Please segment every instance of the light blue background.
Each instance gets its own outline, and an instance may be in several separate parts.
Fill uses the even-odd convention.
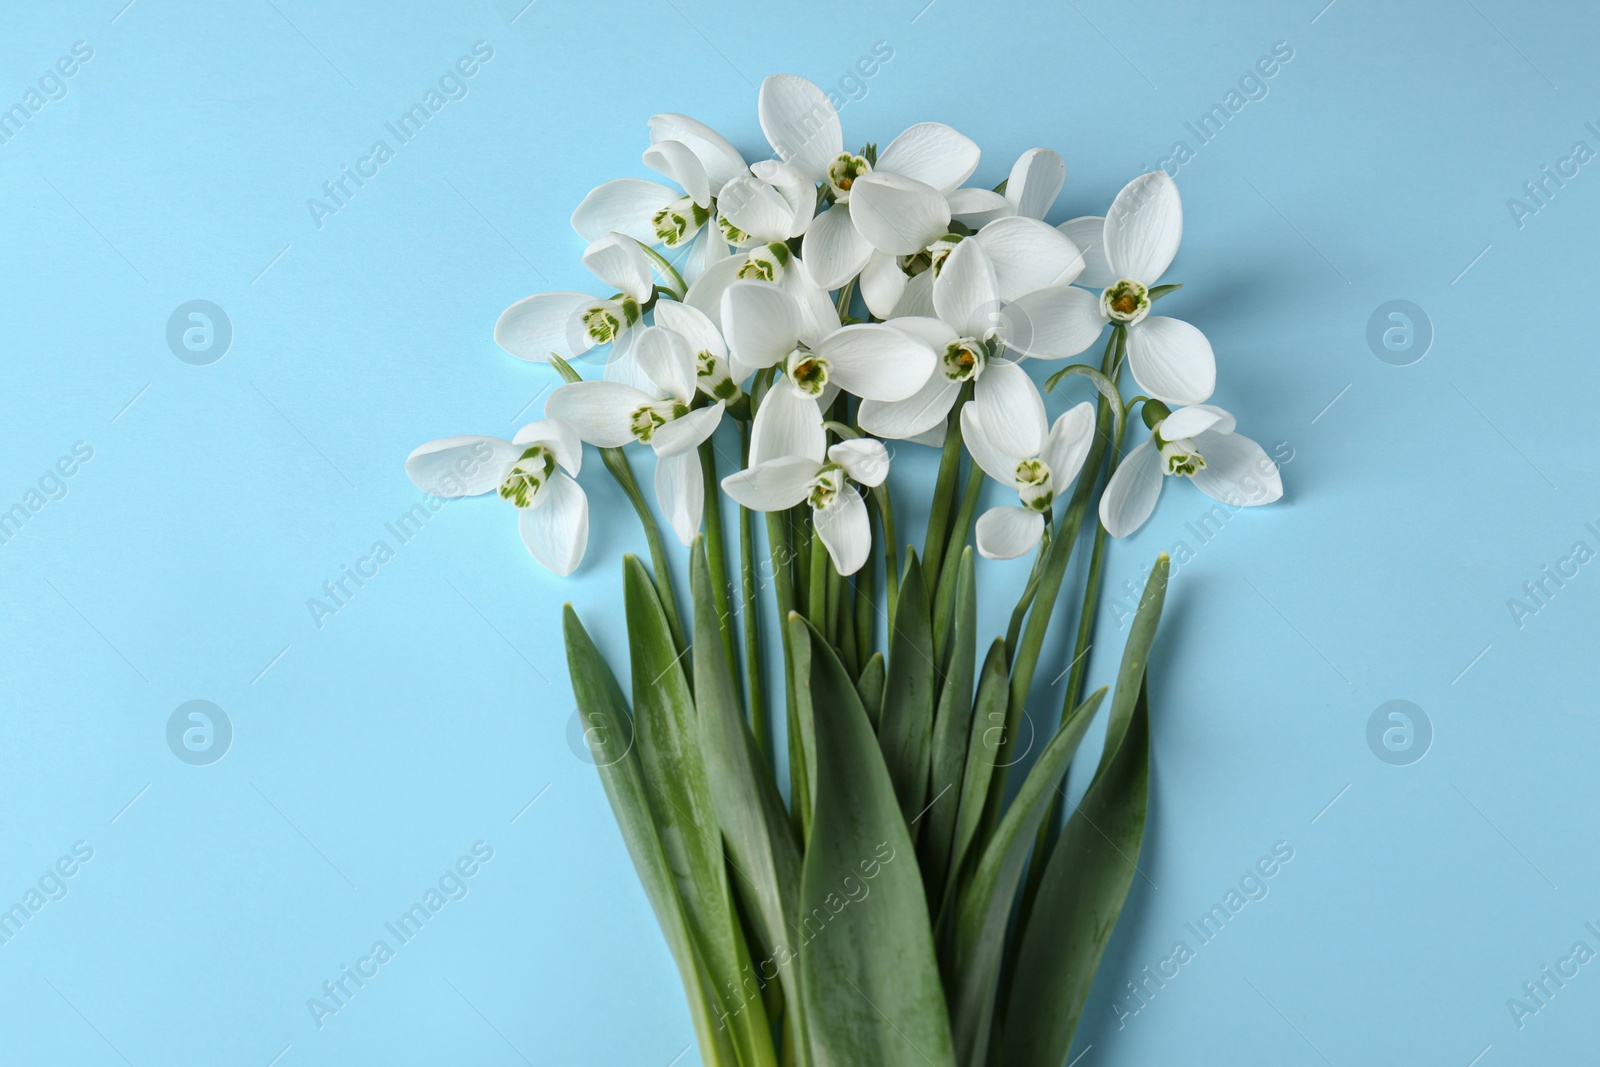
[[[935,118],[979,141],[985,186],[1035,143],[1063,152],[1069,179],[1050,221],[1102,211],[1123,182],[1159,161],[1280,40],[1294,57],[1178,174],[1188,223],[1169,309],[1204,328],[1220,357],[1219,401],[1261,442],[1292,449],[1281,505],[1235,517],[1204,548],[1190,530],[1208,504],[1190,485],[1170,484],[1154,521],[1111,556],[1113,589],[1181,540],[1197,552],[1178,572],[1154,666],[1153,808],[1140,872],[1078,1037],[1079,1064],[1557,1064],[1592,1057],[1600,1034],[1600,963],[1589,964],[1520,1030],[1505,1003],[1600,923],[1594,670],[1600,579],[1586,566],[1519,629],[1506,602],[1582,540],[1600,550],[1593,416],[1600,164],[1589,164],[1519,228],[1506,203],[1600,124],[1600,12],[1572,1],[1529,12],[1506,0],[1069,4],[913,0],[852,8],[675,0],[329,5],[295,1],[7,3],[0,33],[0,107],[9,106],[80,39],[95,56],[0,152],[1,510],[82,440],[94,455],[0,552],[0,907],[17,900],[78,840],[95,856],[0,952],[0,1024],[8,1062],[76,1064],[690,1064],[692,1033],[675,976],[592,770],[568,746],[571,703],[559,641],[559,604],[571,598],[611,653],[623,650],[616,559],[643,544],[615,489],[586,478],[596,519],[584,569],[564,582],[531,562],[498,502],[452,503],[403,546],[384,528],[419,500],[400,466],[415,444],[454,432],[509,434],[538,407],[554,374],[501,353],[489,338],[498,311],[529,292],[587,286],[567,216],[590,185],[642,170],[646,117],[657,110],[696,114],[761,159],[754,86],[785,70],[833,88],[880,40],[895,54],[841,114],[850,146]],[[319,1030],[305,1005],[478,840],[495,854],[432,922]],[[455,100],[320,229],[305,205],[480,40],[495,54]],[[1295,857],[1139,1014],[1121,1018],[1113,1000],[1281,840]],[[220,763],[189,767],[166,747],[167,717],[192,698],[224,707],[236,736]],[[193,298],[226,308],[235,338],[219,363],[191,367],[166,347],[167,316]],[[1367,718],[1391,698],[1420,704],[1436,734],[1424,760],[1396,768],[1368,750]],[[1367,317],[1392,298],[1420,304],[1436,334],[1420,363],[1390,366],[1367,347]],[[382,538],[396,555],[319,629],[305,603]],[[980,566],[989,627],[999,628],[1024,566]],[[1053,712],[1059,641],[1041,670],[1038,708]],[[931,466],[904,448],[899,484],[925,483]],[[1108,610],[1099,640],[1114,651],[1123,638]]]

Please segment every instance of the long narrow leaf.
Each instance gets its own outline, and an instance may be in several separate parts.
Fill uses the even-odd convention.
[[[996,638],[987,654],[980,674],[970,727],[954,836],[940,912],[940,925],[942,929],[956,883],[979,829],[985,809],[997,751],[1001,748],[996,740],[1004,733],[1009,692],[1009,678],[1006,663],[1006,644],[1003,638]]]
[[[870,1064],[874,1067],[955,1067],[946,1006],[936,962],[922,878],[889,776],[857,694],[836,654],[802,618],[791,616],[791,645],[810,647],[810,671],[797,677],[797,687],[810,688],[816,715],[816,804],[802,878],[800,969],[812,1048],[817,1067]]]
[[[935,665],[931,610],[921,566],[913,552],[906,566],[890,641],[885,691],[878,735],[885,762],[907,822],[916,817],[926,802],[935,696]]]
[[[970,1067],[981,1067],[987,1050],[1005,934],[1034,835],[1065,772],[1106,692],[1102,687],[1067,716],[1030,771],[977,864],[970,884],[964,889],[957,912],[953,971],[955,978],[953,1030],[960,1061]]]
[[[1149,786],[1149,729],[1145,674],[1164,599],[1169,570],[1169,558],[1162,553],[1153,568],[1130,631],[1113,698],[1102,759],[1077,811],[1071,816],[1051,856],[1031,912],[1022,931],[1005,1012],[1001,1062],[1008,1067],[1058,1067],[1065,1061],[1097,968],[1136,873],[1143,835]]]
[[[976,650],[976,603],[973,553],[970,546],[964,549],[959,560],[954,596],[955,610],[947,672],[940,691],[934,726],[930,767],[929,805],[923,819],[923,852],[930,897],[936,904],[944,885],[949,865],[971,731]]]

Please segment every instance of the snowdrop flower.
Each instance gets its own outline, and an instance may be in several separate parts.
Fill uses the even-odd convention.
[[[680,335],[687,341],[695,359],[696,383],[700,392],[711,400],[731,402],[742,394],[740,382],[734,378],[732,362],[724,338],[714,323],[703,312],[685,303],[663,299],[654,308],[654,325],[666,328]]]
[[[581,441],[570,425],[548,419],[525,425],[510,442],[491,437],[468,435],[448,437],[422,445],[406,459],[406,472],[417,488],[438,497],[457,498],[494,492],[517,508],[520,535],[529,552],[544,566],[563,576],[571,574],[583,559],[588,535],[588,504],[586,494],[574,479],[582,463]]]
[[[619,352],[626,349],[625,336],[642,320],[643,310],[655,293],[650,261],[639,241],[621,234],[611,234],[592,243],[581,258],[585,268],[620,291],[607,298],[572,292],[544,293],[525,298],[504,311],[495,325],[495,340],[502,348],[521,359],[547,363],[552,352],[570,362],[598,345],[613,344]]]
[[[889,456],[883,444],[873,439],[845,440],[828,448],[825,459],[802,456],[782,457],[765,461],[724,479],[721,485],[731,498],[749,509],[766,512],[785,510],[806,501],[811,505],[814,527],[825,546],[839,575],[852,575],[864,564],[871,550],[870,522],[865,504],[853,483],[870,487],[880,485],[888,474]]]
[[[980,517],[976,525],[976,542],[980,554],[990,559],[1010,559],[1024,554],[1038,544],[1045,527],[1045,514],[1078,474],[1085,461],[1095,430],[1094,406],[1086,401],[1062,414],[1048,430],[1042,399],[1034,388],[1029,402],[1016,404],[1003,426],[998,426],[974,403],[965,404],[960,412],[964,441],[974,461],[989,477],[1016,490],[1021,504],[993,508]]]
[[[944,124],[930,122],[913,125],[898,136],[873,161],[845,150],[839,116],[824,92],[808,80],[792,75],[774,75],[763,81],[758,104],[761,127],[779,158],[808,182],[822,184],[834,202],[807,227],[801,252],[822,287],[834,290],[865,270],[864,287],[899,270],[895,257],[918,253],[949,231],[954,206],[962,206],[956,191],[977,167],[981,152],[971,140]]]
[[[546,414],[573,427],[580,439],[601,448],[619,447],[635,441],[650,445],[657,457],[655,483],[659,504],[682,544],[690,545],[701,524],[704,499],[703,477],[697,447],[711,436],[721,419],[725,405],[721,399],[706,407],[692,408],[697,392],[696,354],[687,337],[663,326],[650,326],[642,331],[631,354],[642,374],[636,384],[613,380],[571,382],[555,389],[546,404]]]
[[[1212,346],[1199,329],[1174,317],[1150,316],[1150,293],[1177,254],[1182,232],[1182,208],[1176,185],[1162,169],[1135,178],[1119,193],[1105,219],[1090,217],[1071,220],[1059,228],[1085,252],[1086,266],[1077,282],[1102,290],[1093,318],[1097,321],[1127,327],[1128,363],[1134,377],[1145,392],[1172,404],[1197,404],[1207,399],[1215,389],[1216,369]]]
[[[932,290],[935,317],[905,317],[890,319],[888,325],[922,338],[938,355],[938,364],[922,388],[906,399],[886,402],[876,397],[862,401],[859,417],[861,426],[879,437],[916,438],[941,424],[953,406],[964,383],[973,382],[976,408],[1002,446],[1022,448],[1032,432],[1022,414],[1037,409],[1042,421],[1044,411],[1035,386],[1026,373],[1001,354],[1007,350],[1045,358],[1058,358],[1082,352],[1102,330],[1087,318],[1094,302],[1093,295],[1064,283],[1032,288],[1044,275],[1031,275],[1015,248],[1027,248],[1031,239],[996,242],[1006,253],[1004,275],[982,241],[971,237],[958,242],[938,267]],[[1068,241],[1061,241],[1073,255],[1063,275],[1070,282],[1082,262]],[[1009,218],[993,224],[1016,223],[1054,233],[1053,229],[1032,219]],[[1058,256],[1050,270],[1061,268]]]
[[[837,388],[862,398],[900,401],[918,392],[934,370],[934,353],[925,343],[910,335],[883,324],[857,324],[839,327],[836,319],[820,323],[807,316],[794,296],[782,287],[759,281],[737,281],[724,294],[723,322],[738,379],[759,368],[779,367],[780,373],[758,408],[752,427],[751,462],[756,463],[782,456],[820,456],[824,440],[821,419],[822,402],[831,400]]]
[[[1258,506],[1278,500],[1282,494],[1281,477],[1275,464],[1256,441],[1235,433],[1235,417],[1211,405],[1195,405],[1171,411],[1159,401],[1146,402],[1142,413],[1152,437],[1129,452],[1114,472],[1100,501],[1099,514],[1104,527],[1115,537],[1125,537],[1139,528],[1153,511],[1166,476],[1186,476],[1209,497],[1231,506]]]

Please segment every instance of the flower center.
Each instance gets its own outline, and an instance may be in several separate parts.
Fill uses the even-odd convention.
[[[806,348],[796,348],[787,358],[785,372],[792,384],[802,393],[809,396],[820,396],[829,380],[829,367],[828,362]]]
[[[609,343],[641,318],[641,310],[637,301],[627,296],[620,296],[587,308],[582,315],[582,322],[587,336],[596,345]]]
[[[1019,462],[1013,474],[1020,500],[1025,507],[1041,512],[1049,509],[1053,502],[1054,495],[1051,469],[1042,459],[1032,458]]]
[[[717,219],[718,225],[728,242],[736,246],[747,246],[751,240],[750,235],[732,224],[725,216],[719,215]]]
[[[1148,315],[1151,305],[1147,287],[1140,281],[1123,278],[1104,290],[1101,297],[1102,312],[1113,322],[1128,325],[1139,322]]]
[[[987,361],[987,356],[984,346],[974,338],[961,338],[949,344],[942,356],[943,371],[950,381],[963,382],[976,379],[981,373]]]
[[[709,218],[709,210],[697,204],[687,195],[656,212],[651,219],[653,229],[658,239],[668,247],[677,247],[696,234]]]
[[[658,428],[688,412],[687,406],[675,400],[664,400],[641,405],[630,412],[630,430],[637,441],[648,443]]]
[[[731,400],[739,394],[740,388],[732,379],[726,361],[708,350],[702,350],[696,355],[697,369],[697,384],[701,391],[717,399]]]
[[[1163,463],[1163,470],[1166,475],[1177,475],[1190,477],[1207,466],[1204,457],[1195,451],[1193,441],[1187,438],[1174,441],[1167,441],[1156,435],[1156,440]]]
[[[556,467],[555,456],[541,444],[527,447],[500,484],[498,495],[520,509],[531,507],[537,502],[541,490]]]
[[[737,276],[742,279],[752,279],[773,282],[780,280],[792,257],[790,250],[786,244],[776,242],[751,250],[747,256],[747,262],[738,269]]]
[[[871,165],[864,157],[846,152],[837,157],[828,165],[827,178],[838,202],[847,202],[855,180],[871,171]]]
[[[812,481],[808,493],[808,500],[813,509],[824,510],[833,506],[844,489],[844,474],[841,468],[831,465],[824,468]]]

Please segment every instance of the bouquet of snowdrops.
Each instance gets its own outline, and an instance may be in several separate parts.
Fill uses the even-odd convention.
[[[1026,151],[995,190],[963,186],[980,162],[977,145],[943,123],[917,123],[885,146],[847,150],[836,109],[813,83],[784,74],[762,84],[758,118],[776,157],[751,164],[721,135],[683,114],[655,115],[643,161],[673,184],[625,177],[594,188],[571,217],[604,293],[538,293],[504,311],[494,337],[512,356],[553,366],[565,381],[513,440],[460,436],[424,444],[406,462],[414,483],[439,497],[496,493],[513,507],[530,554],[561,575],[580,566],[589,532],[583,445],[594,446],[642,520],[653,564],[623,560],[631,702],[570,605],[564,610],[568,665],[586,736],[626,844],[678,966],[706,1064],[1060,1067],[1136,868],[1148,794],[1147,663],[1169,577],[1166,556],[1156,559],[1117,670],[1103,750],[1079,806],[1062,819],[1065,771],[1107,692],[1082,693],[1108,539],[1139,528],[1171,476],[1233,506],[1269,503],[1282,493],[1273,461],[1208,399],[1216,383],[1213,348],[1194,325],[1152,312],[1181,239],[1181,206],[1174,182],[1160,170],[1130,181],[1103,216],[1042,222],[1065,181],[1062,157],[1045,148]],[[1089,554],[1071,657],[1047,666],[1066,675],[1065,700],[1033,753],[1017,740],[1070,557],[1083,541]],[[971,540],[983,558],[1033,560],[1007,630],[979,653]],[[898,540],[891,459],[902,442],[939,454],[920,554]],[[1084,396],[1052,421],[1030,362],[1058,366],[1043,387]],[[656,511],[688,553],[687,601],[680,599]],[[636,481],[630,456],[653,452],[655,510]],[[984,479],[999,482],[1007,502],[982,510]]]

